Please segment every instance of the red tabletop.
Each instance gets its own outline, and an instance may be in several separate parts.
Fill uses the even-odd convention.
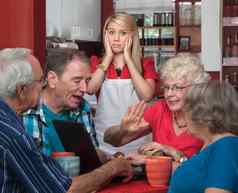
[[[141,181],[133,181],[126,183],[122,183],[112,184],[106,187],[102,190],[96,193],[166,193],[168,189],[168,186],[164,185],[162,185],[158,187],[153,187],[149,185],[147,181],[143,180]]]

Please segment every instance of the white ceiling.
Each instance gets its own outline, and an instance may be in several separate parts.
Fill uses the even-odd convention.
[[[170,10],[174,10],[174,5],[173,0],[114,0],[113,3],[114,1],[115,10],[118,11],[124,11],[143,10],[144,12],[145,8],[147,11],[148,9],[152,11],[154,10],[158,11],[162,10],[163,11]]]

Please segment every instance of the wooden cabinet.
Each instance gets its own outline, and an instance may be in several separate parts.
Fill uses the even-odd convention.
[[[154,57],[155,65],[156,70],[159,71],[160,65],[162,63],[168,58],[172,56],[176,53],[176,36],[175,15],[175,9],[165,11],[161,10],[155,11],[157,10],[145,10],[145,12],[139,14],[129,13],[135,17],[138,27],[140,39],[141,49],[142,47],[142,53],[144,57]]]
[[[201,50],[201,0],[177,0],[175,1],[176,13],[176,19],[177,39],[177,50],[178,52],[182,51],[195,52],[200,52]]]
[[[222,61],[222,79],[228,81],[234,85],[238,86],[238,0],[223,0],[223,6],[222,13],[223,11],[222,24],[222,56],[223,54]]]

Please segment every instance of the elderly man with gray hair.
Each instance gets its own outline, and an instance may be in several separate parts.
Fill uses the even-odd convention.
[[[30,50],[21,48],[9,48],[0,51],[0,158],[1,162],[0,167],[0,191],[8,193],[34,193],[65,192],[78,193],[82,192],[84,193],[91,192],[100,188],[100,186],[116,175],[125,175],[130,177],[131,173],[131,167],[129,162],[122,158],[116,158],[108,162],[99,168],[87,174],[71,178],[65,174],[55,160],[41,154],[36,145],[32,137],[27,134],[19,116],[26,110],[35,106],[43,85],[43,73],[39,61],[32,55]]]

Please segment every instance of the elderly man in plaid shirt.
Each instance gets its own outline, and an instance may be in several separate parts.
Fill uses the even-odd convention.
[[[60,50],[49,50],[46,59],[46,84],[41,94],[38,105],[36,109],[31,109],[24,113],[23,120],[25,126],[28,133],[33,136],[39,147],[45,155],[50,156],[53,151],[64,151],[64,148],[58,136],[52,123],[52,120],[63,120],[80,122],[84,124],[91,137],[93,142],[96,147],[98,146],[90,105],[83,97],[83,96],[87,89],[87,82],[90,77],[90,68],[88,58],[81,53],[75,50]]]

